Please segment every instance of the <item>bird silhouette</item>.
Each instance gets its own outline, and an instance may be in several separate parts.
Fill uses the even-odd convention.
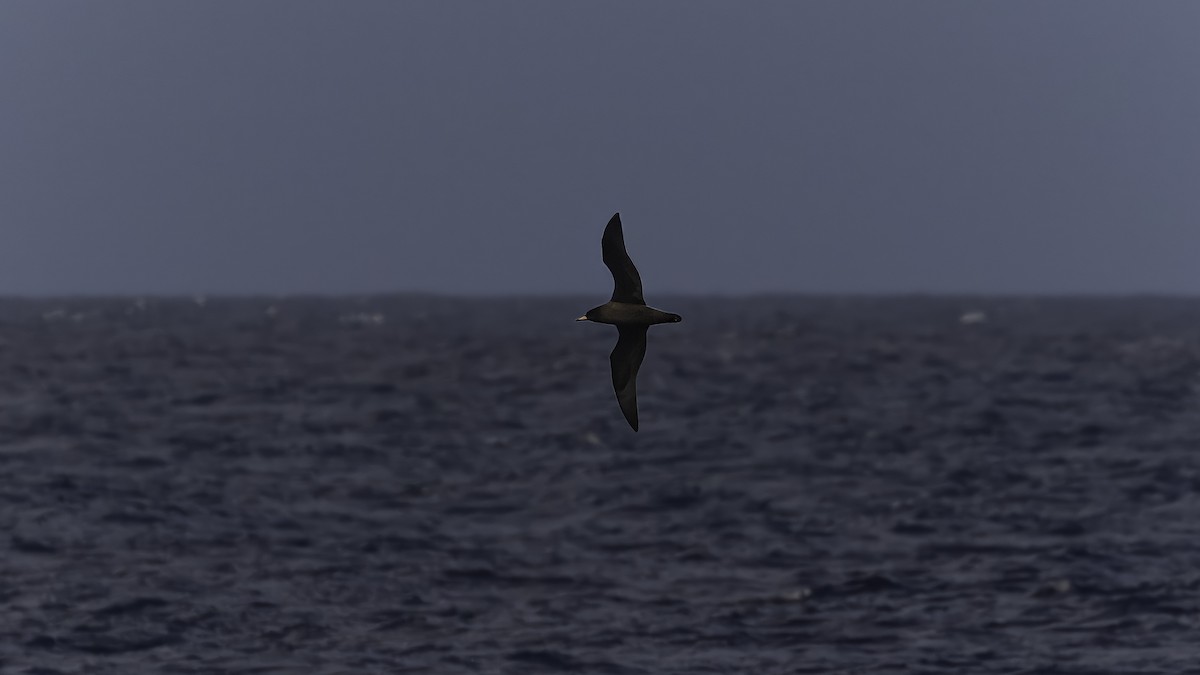
[[[656,324],[681,322],[682,316],[647,306],[644,299],[640,274],[626,251],[620,214],[616,212],[607,224],[602,239],[602,258],[614,278],[614,290],[610,301],[590,310],[576,321],[589,321],[614,325],[619,331],[618,341],[610,355],[612,382],[620,408],[635,433],[639,428],[636,395],[636,376],[646,353],[648,327]]]

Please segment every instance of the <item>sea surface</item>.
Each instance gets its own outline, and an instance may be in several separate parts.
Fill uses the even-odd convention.
[[[606,298],[454,298],[384,296],[355,298],[0,299],[0,673],[576,673],[627,674],[754,673],[1200,673],[1200,298],[861,297],[650,298],[685,321],[653,328],[638,383],[642,431],[631,432],[617,408],[607,369],[616,330],[572,319]]]

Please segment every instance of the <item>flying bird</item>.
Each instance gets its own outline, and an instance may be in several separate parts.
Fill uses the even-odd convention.
[[[626,251],[620,217],[616,212],[607,224],[602,239],[602,258],[614,278],[614,291],[610,301],[588,311],[576,321],[590,321],[615,325],[619,332],[618,341],[610,356],[613,385],[620,408],[634,431],[638,431],[638,416],[636,398],[636,375],[646,353],[648,328],[655,324],[680,322],[683,317],[647,306],[644,300],[640,275]]]

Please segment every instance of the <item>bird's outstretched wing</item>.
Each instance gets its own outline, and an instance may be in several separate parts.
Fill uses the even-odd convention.
[[[618,326],[619,339],[610,356],[613,385],[620,408],[634,431],[638,431],[638,418],[636,396],[636,376],[646,352],[648,326]]]
[[[614,279],[614,290],[611,300],[617,302],[645,305],[640,276],[632,261],[626,252],[621,221],[618,212],[612,216],[605,229],[602,239],[603,261],[610,270]]]

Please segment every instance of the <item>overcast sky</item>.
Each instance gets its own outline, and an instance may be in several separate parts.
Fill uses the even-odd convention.
[[[1200,1],[670,2],[163,1],[0,1],[0,294],[437,291],[454,293],[577,292],[607,296],[612,283],[600,259],[599,235],[614,210],[622,212],[629,251],[642,272],[648,299],[665,292],[1200,292]]]

